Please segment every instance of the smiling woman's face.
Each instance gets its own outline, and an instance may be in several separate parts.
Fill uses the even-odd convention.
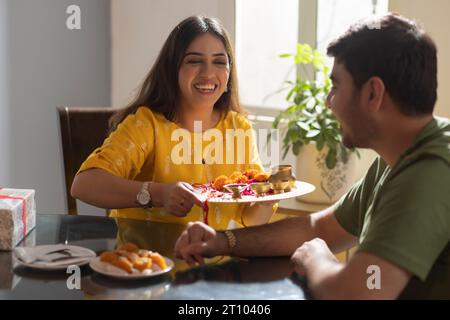
[[[205,33],[196,38],[188,47],[184,56],[179,72],[178,80],[180,91],[180,103],[189,108],[199,108],[208,107],[212,108],[215,103],[225,91],[230,72],[228,56],[225,47],[220,39],[209,33]]]

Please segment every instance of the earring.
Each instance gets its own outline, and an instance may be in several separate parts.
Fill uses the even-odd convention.
[[[228,92],[228,83],[227,86],[225,88],[224,92]]]

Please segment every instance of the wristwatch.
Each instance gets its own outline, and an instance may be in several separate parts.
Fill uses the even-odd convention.
[[[150,182],[146,181],[148,182],[144,182],[141,188],[141,189],[137,195],[137,202],[139,205],[141,207],[145,209],[149,209],[153,207],[152,203],[152,199],[148,188],[150,184]]]

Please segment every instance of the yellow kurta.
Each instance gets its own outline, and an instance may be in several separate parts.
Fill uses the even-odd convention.
[[[180,181],[191,183],[208,183],[220,175],[229,175],[235,171],[244,171],[248,169],[255,169],[262,170],[254,136],[248,134],[252,128],[250,122],[243,116],[233,111],[223,115],[215,128],[205,131],[203,135],[182,129],[159,113],[153,112],[148,107],[140,107],[135,114],[128,115],[113,133],[104,141],[103,145],[95,150],[82,165],[78,172],[93,168],[99,168],[107,171],[116,176],[137,181],[152,181],[162,183],[172,183]],[[203,210],[195,205],[187,216],[182,218],[171,215],[162,208],[154,208],[147,210],[139,208],[119,209],[111,211],[111,216],[116,217],[138,219],[147,219],[155,221],[185,224],[191,221],[203,221]],[[231,221],[241,224],[242,212],[245,206],[234,204],[209,204],[208,224],[217,229],[223,229],[236,226]],[[232,136],[240,129],[240,135],[248,133],[244,140]],[[221,134],[222,139],[218,138],[217,134]]]

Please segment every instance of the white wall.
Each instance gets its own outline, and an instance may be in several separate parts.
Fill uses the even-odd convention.
[[[110,13],[109,0],[0,0],[0,170],[0,185],[15,188],[35,188],[38,213],[66,213],[66,206],[62,154],[56,105],[110,105]],[[81,11],[81,30],[67,30],[66,25],[66,8],[72,4],[80,5]]]
[[[436,107],[436,115],[450,117],[450,36],[449,38],[450,22],[449,16],[450,10],[450,0],[435,0],[431,1],[423,0],[390,0],[390,11],[399,13],[409,18],[413,18],[421,23],[437,44],[438,50],[438,79],[439,83],[438,92],[438,99]]]
[[[199,14],[220,19],[230,33],[234,34],[234,0],[135,0],[131,1],[111,0],[112,63],[112,81],[111,86],[112,90],[111,97],[113,106],[121,106],[128,103],[150,69],[170,31],[183,19],[191,15]]]

